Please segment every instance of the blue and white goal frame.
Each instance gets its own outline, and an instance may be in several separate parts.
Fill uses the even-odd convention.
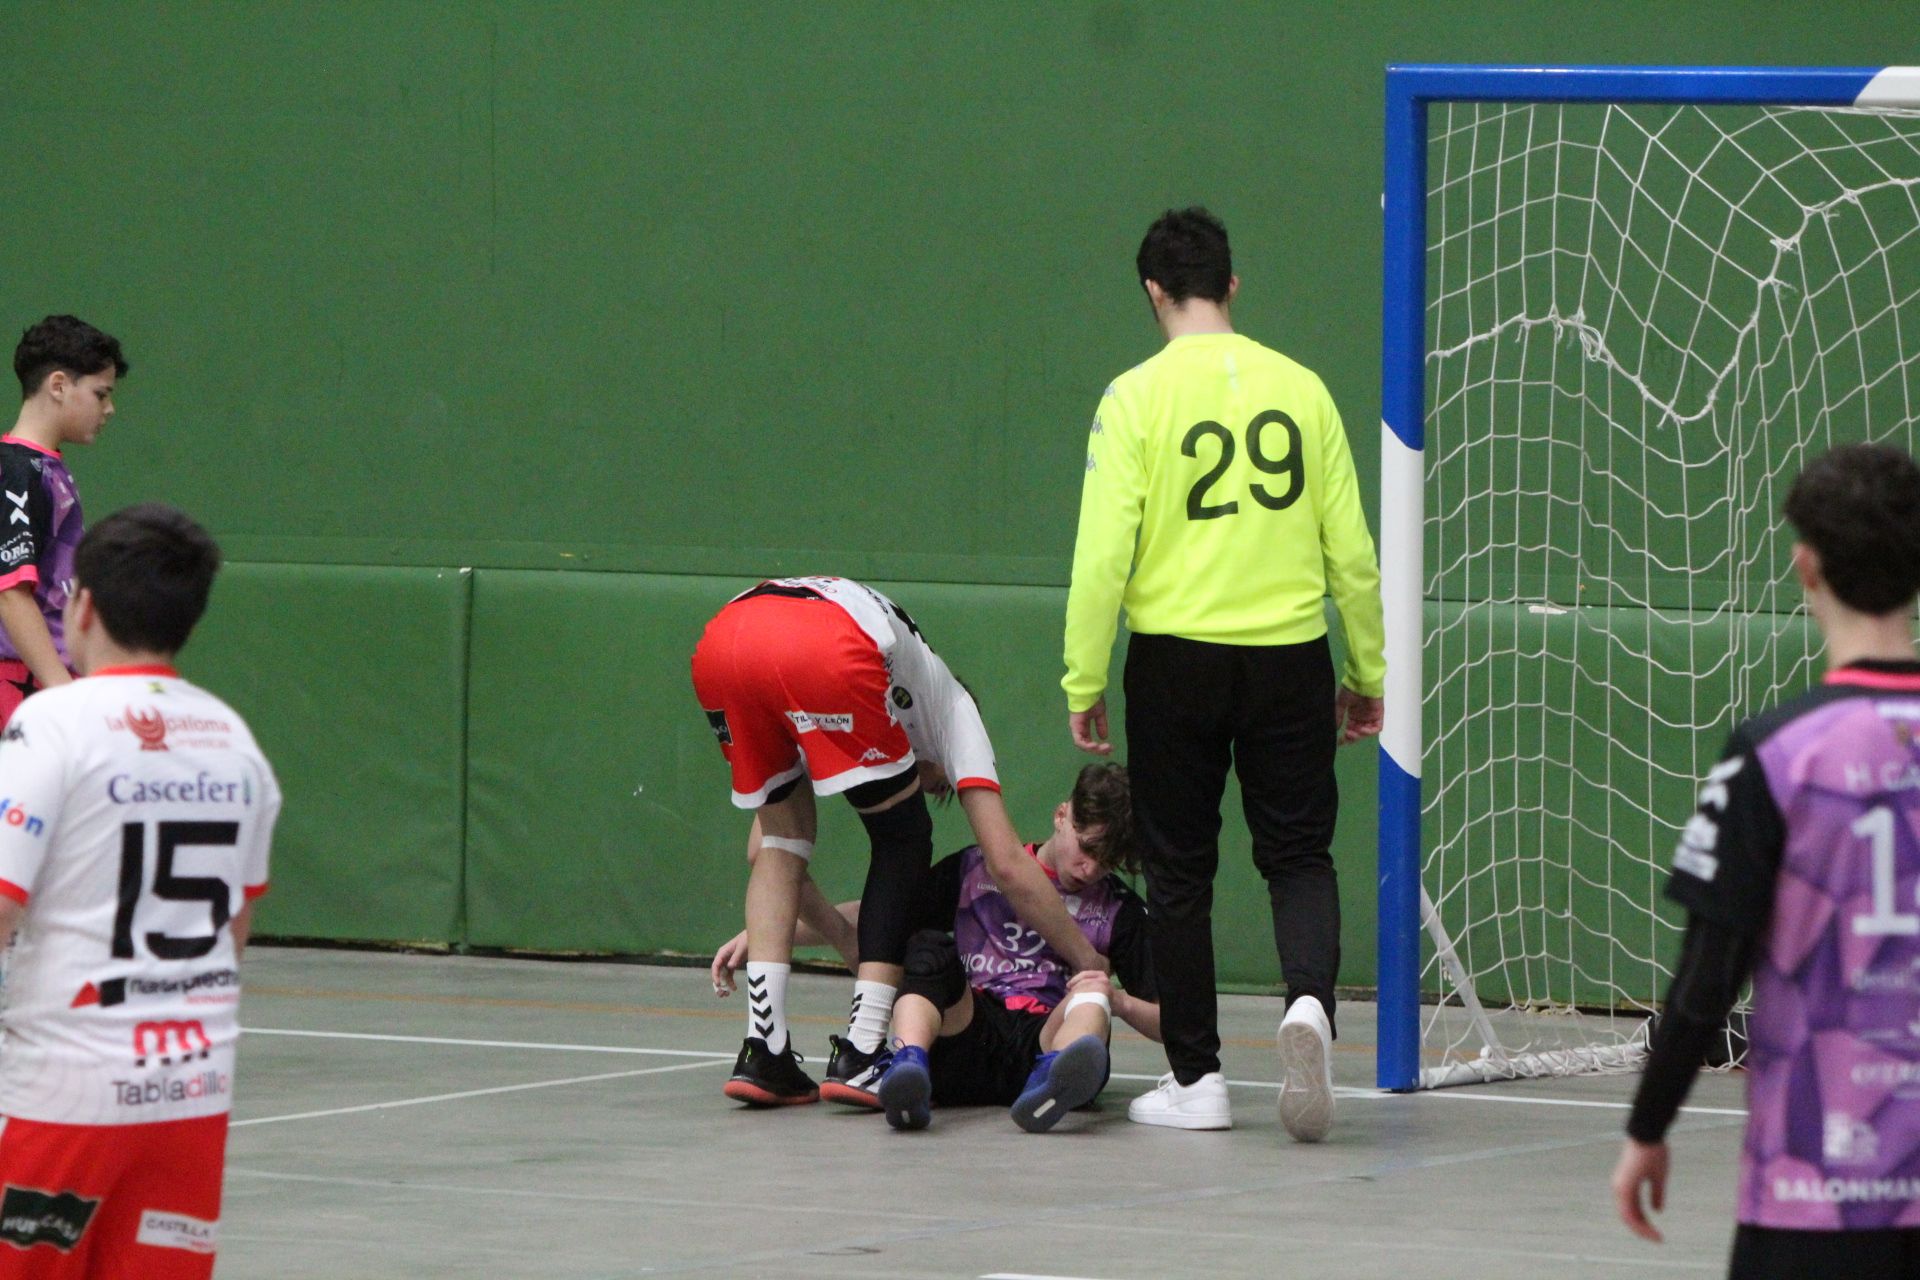
[[[1381,523],[1381,564],[1387,640],[1386,718],[1379,763],[1378,909],[1379,913],[1377,1085],[1400,1092],[1421,1087],[1422,795],[1424,444],[1428,104],[1436,101],[1742,104],[1885,107],[1920,107],[1920,67],[1852,68],[1589,67],[1396,65],[1387,69],[1385,148]]]

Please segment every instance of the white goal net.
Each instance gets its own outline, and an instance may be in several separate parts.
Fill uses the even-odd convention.
[[[1888,441],[1914,448],[1920,391],[1920,112],[1740,106],[1434,103],[1428,125],[1423,878],[1429,913],[1423,1032],[1426,1083],[1632,1066],[1644,1049],[1648,1017],[1663,994],[1682,919],[1660,897],[1671,855],[1702,777],[1737,721],[1804,689],[1818,678],[1818,646],[1788,567],[1792,535],[1778,514],[1788,485],[1806,461],[1837,442]]]

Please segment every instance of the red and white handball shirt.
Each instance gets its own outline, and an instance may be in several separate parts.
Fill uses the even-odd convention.
[[[270,840],[283,797],[248,727],[228,705],[165,667],[111,668],[26,699],[0,738],[0,893],[28,906],[7,958],[0,1004],[0,1116],[71,1125],[129,1125],[223,1115],[230,1107],[240,988],[230,919],[267,887]]]
[[[836,794],[867,780],[895,775],[919,759],[938,764],[956,789],[999,788],[993,748],[975,702],[902,608],[879,591],[851,579],[824,576],[772,579],[733,599],[709,625],[692,659],[694,685],[733,771],[733,803],[748,810],[764,803],[769,792],[805,774],[818,794]]]

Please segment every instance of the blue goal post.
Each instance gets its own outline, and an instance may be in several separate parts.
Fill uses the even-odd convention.
[[[1386,720],[1379,762],[1378,909],[1378,1086],[1396,1092],[1422,1087],[1422,863],[1423,642],[1427,273],[1428,111],[1433,102],[1673,104],[1888,108],[1920,106],[1920,68],[1586,67],[1394,65],[1386,73],[1381,501],[1381,562],[1387,638]]]

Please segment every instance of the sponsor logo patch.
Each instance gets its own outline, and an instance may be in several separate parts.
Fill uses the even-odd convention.
[[[906,687],[896,685],[891,690],[889,696],[894,705],[901,710],[910,710],[915,703],[910,691]]]
[[[86,984],[71,1002],[71,1009],[91,1006],[114,1007],[125,1003],[129,998],[164,997],[183,997],[189,1004],[226,1004],[238,1001],[239,975],[234,968],[220,968],[182,977],[151,978],[143,977],[119,977]],[[168,1024],[141,1024],[150,1029]]]
[[[875,747],[866,749],[861,758],[862,763],[888,761],[891,757],[887,752],[879,748]]]
[[[229,746],[233,726],[225,721],[191,714],[165,715],[153,707],[138,712],[127,706],[121,716],[108,716],[105,720],[107,730],[115,732],[126,731],[135,734],[143,751],[168,751],[170,736],[187,746],[223,749]]]
[[[850,733],[853,728],[853,715],[849,713],[823,713],[800,711],[787,711],[786,715],[794,725],[797,732],[804,733],[816,731]]]
[[[211,1042],[200,1020],[181,1019],[141,1022],[135,1026],[133,1040],[136,1067],[145,1067],[148,1057],[157,1057],[161,1065],[170,1066],[176,1061],[184,1062],[195,1057],[208,1058],[211,1048]]]
[[[42,819],[29,815],[25,810],[10,799],[0,799],[0,826],[19,829],[29,836],[41,836],[44,832],[44,823]]]
[[[732,741],[729,725],[724,710],[704,710],[711,729],[722,746],[731,745]]]
[[[166,751],[166,724],[163,716],[152,710],[138,714],[128,707],[125,713],[127,726],[139,740],[141,751]]]
[[[176,1248],[203,1254],[215,1253],[218,1228],[218,1221],[208,1221],[181,1214],[148,1209],[143,1211],[135,1240],[138,1244],[164,1248]]]
[[[0,1195],[0,1238],[23,1249],[45,1243],[62,1252],[70,1252],[81,1240],[100,1202],[98,1198],[87,1199],[70,1192],[51,1193],[30,1188],[8,1185]]]
[[[1840,1164],[1870,1162],[1878,1156],[1878,1135],[1870,1125],[1858,1123],[1850,1116],[1843,1113],[1829,1113],[1824,1117],[1823,1140],[1823,1154],[1828,1161]]]
[[[23,726],[17,723],[10,723],[0,736],[0,742],[13,742],[26,743],[26,737]]]
[[[108,797],[113,804],[167,804],[251,803],[250,784],[244,780],[228,782],[201,771],[194,779],[140,779],[127,774],[114,775],[108,782]],[[161,746],[148,748],[143,734],[143,750],[165,750],[163,724],[160,730]]]
[[[111,1082],[116,1104],[121,1107],[136,1107],[166,1103],[179,1103],[227,1095],[231,1090],[231,1077],[215,1070],[206,1070],[190,1077],[178,1078],[152,1078],[141,1080],[115,1080]]]

